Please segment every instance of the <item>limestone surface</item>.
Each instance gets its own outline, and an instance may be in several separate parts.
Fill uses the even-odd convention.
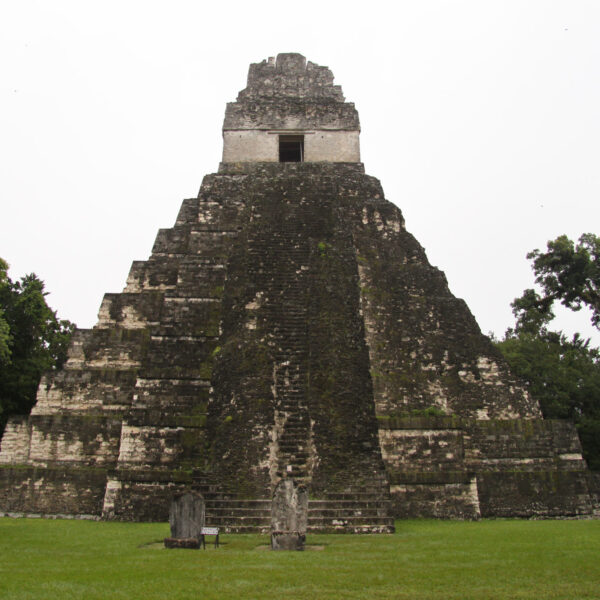
[[[172,538],[193,538],[200,539],[205,520],[205,505],[204,500],[201,494],[193,493],[186,493],[174,498],[171,503],[169,517],[169,523]]]
[[[251,66],[247,87],[227,109],[224,130],[224,157],[217,173],[205,176],[197,197],[184,200],[173,228],[160,230],[148,261],[134,261],[123,292],[105,294],[95,328],[76,332],[64,370],[44,376],[32,414],[9,421],[0,450],[0,513],[81,515],[126,520],[168,520],[171,498],[193,490],[204,495],[207,522],[226,531],[270,531],[272,497],[280,480],[292,479],[308,491],[307,531],[393,532],[393,517],[478,518],[482,516],[578,516],[591,514],[590,478],[573,425],[543,419],[537,402],[511,373],[495,347],[482,333],[465,303],[450,293],[444,274],[429,264],[422,247],[406,229],[400,209],[386,199],[378,180],[366,174],[359,160],[358,117],[327,70],[293,53]],[[283,138],[299,145],[295,162],[279,162],[277,148]]]
[[[276,550],[304,550],[306,537],[308,512],[308,495],[306,487],[289,478],[284,478],[276,485],[273,497],[271,511],[271,549]]]

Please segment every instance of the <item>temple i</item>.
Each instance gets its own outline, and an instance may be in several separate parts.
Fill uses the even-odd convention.
[[[291,479],[308,492],[307,531],[393,532],[395,518],[420,517],[452,518],[581,516],[593,513],[587,471],[576,430],[570,422],[543,420],[538,403],[512,374],[463,301],[452,296],[443,273],[429,263],[421,246],[406,229],[400,209],[386,199],[378,179],[365,174],[360,158],[358,112],[346,101],[330,70],[307,61],[301,54],[283,54],[250,66],[247,86],[225,110],[223,157],[217,173],[205,176],[197,197],[184,200],[173,228],[159,230],[149,260],[134,261],[123,292],[105,294],[95,328],[76,331],[64,369],[43,377],[31,415],[10,419],[0,448],[0,514],[38,514],[141,521],[167,521],[172,497],[187,491],[201,494],[206,502],[206,522],[232,532],[268,531],[273,493],[282,480]]]

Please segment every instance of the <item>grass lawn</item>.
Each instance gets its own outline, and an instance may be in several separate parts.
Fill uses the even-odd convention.
[[[300,599],[494,599],[600,599],[600,521],[542,521],[486,520],[479,522],[424,521],[398,521],[395,535],[308,535],[308,547],[321,546],[305,552],[274,552],[264,549],[269,537],[256,535],[223,535],[220,549],[194,550],[166,550],[158,543],[169,534],[168,524],[128,523],[0,518],[0,598],[15,600],[112,599]]]

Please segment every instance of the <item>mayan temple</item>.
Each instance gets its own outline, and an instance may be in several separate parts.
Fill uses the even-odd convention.
[[[385,199],[379,180],[365,174],[360,158],[358,114],[353,104],[346,101],[329,68],[310,63],[300,54],[282,54],[250,66],[247,87],[227,106],[223,129],[223,158],[217,173],[205,176],[197,197],[184,200],[174,227],[159,231],[149,260],[133,262],[124,291],[104,296],[95,328],[76,332],[64,370],[42,378],[32,415],[9,420],[0,450],[0,514],[63,515],[125,520],[167,520],[171,497],[185,490],[199,491],[206,499],[206,523],[237,532],[268,530],[273,489],[285,477],[308,487],[308,531],[390,532],[397,517],[477,518],[482,517],[591,515],[592,509],[587,470],[576,431],[569,422],[543,420],[538,403],[513,376],[464,303],[450,293],[444,274],[430,265],[420,244],[406,231],[400,209]]]

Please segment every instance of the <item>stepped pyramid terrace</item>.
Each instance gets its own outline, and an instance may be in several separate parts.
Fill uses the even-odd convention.
[[[333,82],[332,72],[294,53],[250,65],[247,86],[225,110],[223,158],[217,173],[205,176],[197,197],[184,200],[173,228],[159,230],[149,260],[134,261],[123,292],[105,294],[94,329],[76,331],[64,369],[42,378],[32,415],[9,420],[0,448],[0,514],[70,515],[121,520],[167,520],[172,496],[190,489],[205,497],[207,524],[238,532],[269,530],[272,491],[283,478],[292,478],[308,489],[308,531],[392,532],[395,518],[414,517],[458,518],[579,516],[592,514],[589,477],[575,429],[569,422],[543,420],[538,403],[512,374],[491,341],[483,335],[465,303],[451,294],[444,274],[429,263],[421,246],[406,229],[400,209],[386,199],[378,179],[365,174],[360,158],[358,112]]]

